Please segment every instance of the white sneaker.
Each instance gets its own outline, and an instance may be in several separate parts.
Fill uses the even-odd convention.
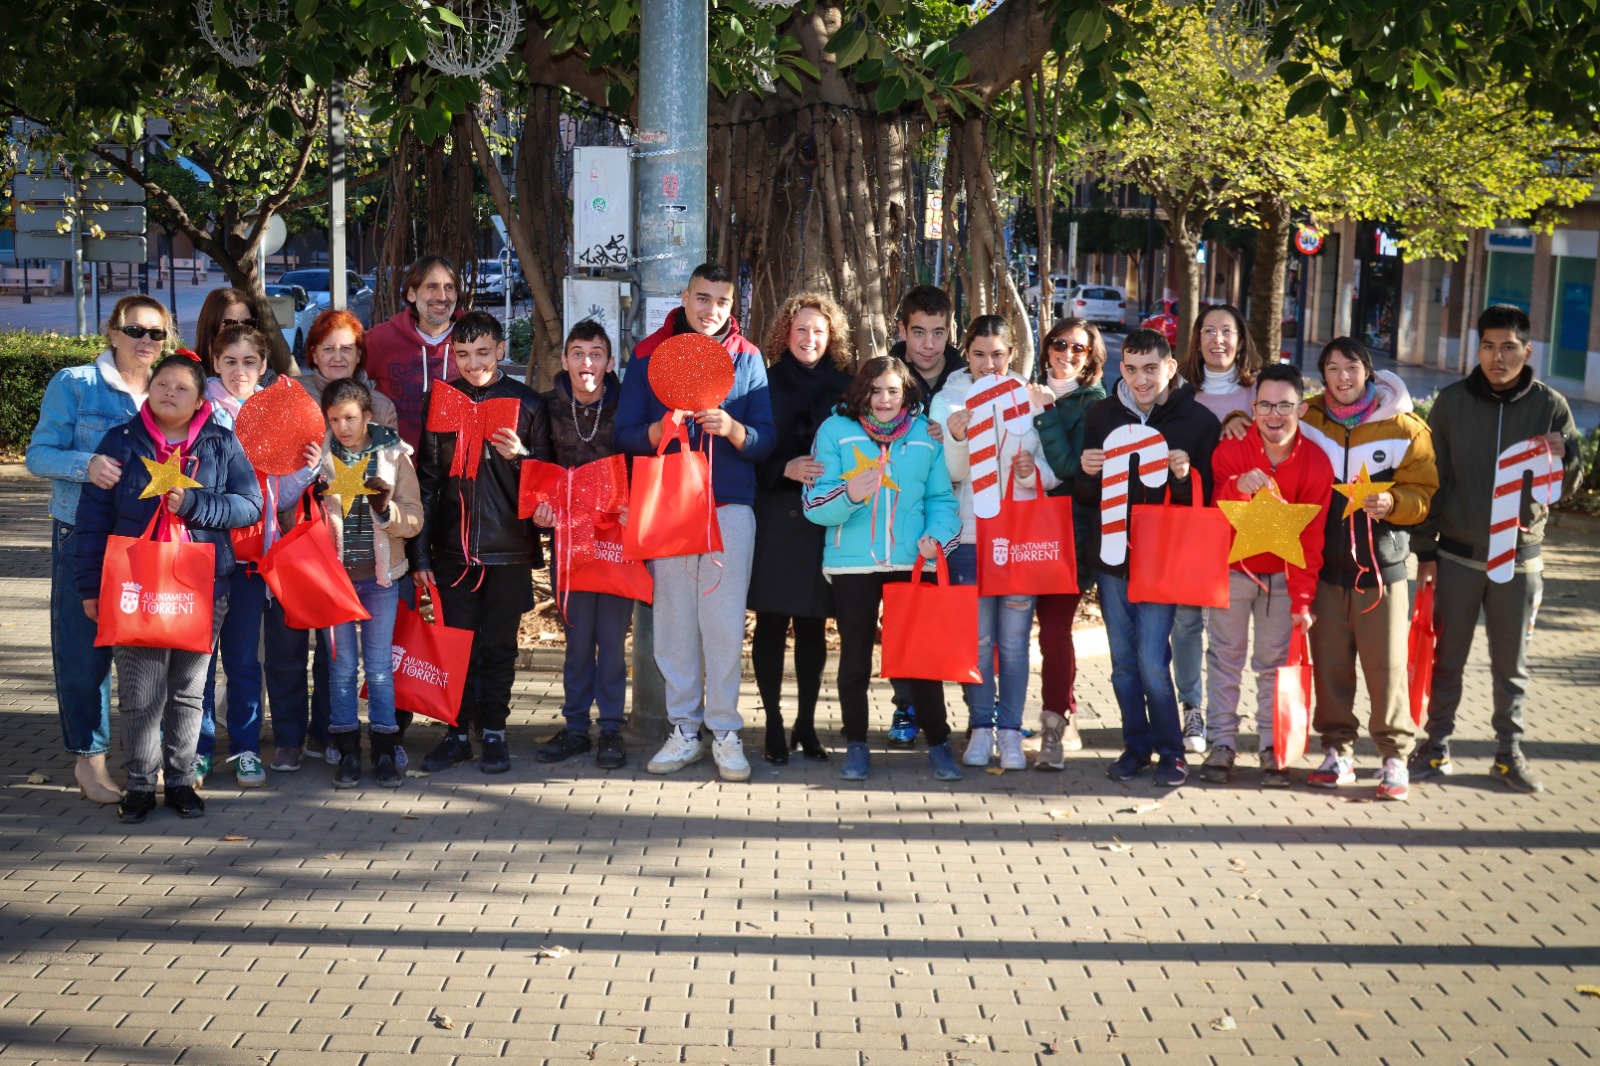
[[[261,787],[266,784],[266,773],[258,754],[253,752],[243,752],[229,759],[235,764],[236,783],[240,789],[247,789]]]
[[[1027,761],[1023,751],[1023,740],[1021,731],[1017,729],[1001,729],[996,731],[999,754],[1000,767],[1005,770],[1022,770],[1027,768]]]
[[[667,774],[676,772],[702,759],[705,753],[703,742],[698,736],[692,739],[684,737],[675,726],[669,737],[663,746],[647,765],[647,771],[653,774]]]
[[[750,779],[751,768],[746,756],[741,739],[737,731],[728,731],[723,738],[713,740],[712,753],[720,778],[726,781],[744,782]]]
[[[970,767],[987,767],[994,753],[996,731],[992,728],[974,728],[971,733],[971,737],[962,759],[963,764]]]
[[[1062,733],[1061,746],[1064,751],[1082,751],[1084,744],[1076,724],[1076,715],[1067,716],[1067,721]]]
[[[1186,752],[1197,754],[1204,753],[1207,748],[1205,715],[1202,709],[1193,705],[1183,704],[1180,708],[1183,730],[1183,744]]]

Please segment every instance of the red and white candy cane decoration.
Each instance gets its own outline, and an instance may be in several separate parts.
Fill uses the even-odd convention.
[[[1002,427],[1005,434],[1023,434],[1032,426],[1033,413],[1032,401],[1023,382],[1008,375],[995,374],[976,379],[963,406],[974,415],[967,431],[974,514],[981,518],[995,518],[1000,512],[1002,490],[999,465]]]
[[[1127,559],[1128,497],[1131,485],[1130,472],[1132,455],[1139,455],[1138,477],[1148,487],[1158,487],[1166,483],[1168,467],[1168,446],[1162,434],[1146,425],[1128,424],[1117,428],[1107,435],[1103,446],[1106,454],[1102,472],[1101,539],[1100,558],[1109,565],[1120,565]]]
[[[1564,470],[1551,451],[1548,442],[1540,436],[1512,445],[1500,453],[1494,483],[1486,576],[1495,583],[1507,583],[1513,578],[1522,500],[1523,475],[1532,474],[1532,497],[1534,502],[1550,505],[1560,501]]]

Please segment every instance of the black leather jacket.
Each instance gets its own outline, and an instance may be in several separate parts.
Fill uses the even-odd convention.
[[[423,430],[416,455],[424,518],[422,533],[406,543],[412,570],[432,570],[437,559],[448,559],[460,565],[524,565],[537,568],[545,564],[532,520],[517,517],[521,459],[507,461],[485,440],[476,478],[468,479],[449,475],[458,439],[456,433]],[[516,431],[530,457],[551,462],[548,421],[538,395],[524,384],[502,375],[485,387],[474,387],[460,379],[432,384],[423,414],[443,388],[457,388],[475,403],[498,398],[515,398],[521,404]]]

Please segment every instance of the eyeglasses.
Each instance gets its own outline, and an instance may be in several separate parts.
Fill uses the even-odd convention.
[[[157,342],[164,342],[170,334],[165,328],[146,327],[135,325],[123,325],[115,328],[129,338],[136,341],[148,337]]]
[[[326,356],[340,355],[350,358],[356,357],[359,352],[358,347],[351,345],[337,347],[331,346],[321,346],[316,349],[317,355]]]
[[[1075,355],[1084,353],[1089,350],[1089,346],[1081,343],[1069,342],[1063,338],[1055,338],[1050,343],[1051,350],[1059,352],[1070,352]]]
[[[1230,327],[1221,328],[1211,327],[1206,327],[1201,330],[1202,336],[1209,340],[1212,339],[1231,339],[1238,336],[1237,331]]]
[[[257,320],[254,318],[234,319],[228,318],[224,318],[220,321],[222,326],[247,326],[253,328],[257,326]]]
[[[1256,413],[1264,416],[1274,414],[1281,416],[1292,415],[1299,405],[1299,401],[1285,401],[1274,403],[1263,401],[1256,401],[1253,406]]]

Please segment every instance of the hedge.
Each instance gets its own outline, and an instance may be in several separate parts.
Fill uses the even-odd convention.
[[[81,338],[25,331],[0,332],[0,450],[19,452],[26,447],[38,419],[45,389],[52,377],[61,369],[90,362],[104,349],[104,339],[96,337]]]

